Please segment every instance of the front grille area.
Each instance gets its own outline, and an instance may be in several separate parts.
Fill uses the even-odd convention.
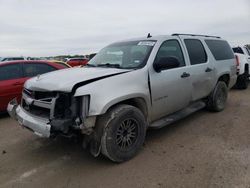
[[[48,119],[53,118],[51,117],[55,114],[53,114],[52,115],[55,104],[57,94],[54,92],[45,92],[35,91],[29,90],[25,88],[23,91],[22,106],[26,111],[33,115]]]
[[[28,112],[36,116],[37,116],[48,119],[50,118],[50,109],[44,108],[38,106],[32,105],[34,104],[28,105],[25,100],[22,100],[22,107]]]
[[[29,90],[25,88],[23,91],[22,106],[23,108],[31,114],[41,117],[49,119],[56,118],[66,118],[71,116],[72,114],[72,109],[70,108],[71,104],[71,98],[70,94],[66,93],[46,92],[35,91]]]
[[[37,100],[47,98],[52,98],[56,97],[57,93],[55,92],[47,92],[35,91],[29,90],[25,88],[24,87],[23,93],[24,93],[28,96],[32,98]]]

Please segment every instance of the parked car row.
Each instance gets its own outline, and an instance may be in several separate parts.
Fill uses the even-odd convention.
[[[94,57],[88,63],[84,68],[80,67],[48,73],[30,79],[25,82],[20,105],[14,100],[10,101],[7,108],[10,116],[17,120],[22,127],[34,132],[38,136],[50,138],[60,135],[69,137],[73,135],[80,135],[83,139],[83,146],[90,149],[91,154],[95,157],[102,154],[114,162],[122,162],[130,159],[136,155],[144,143],[147,129],[164,127],[205,107],[210,111],[219,112],[225,109],[229,89],[235,85],[237,78],[237,62],[232,49],[225,39],[215,36],[184,34],[175,34],[166,36],[151,36],[116,42],[104,48]],[[4,72],[5,77],[11,76],[15,79],[17,74],[24,78],[28,77],[25,72],[30,63],[24,63],[13,70]],[[7,72],[14,72],[9,76]]]
[[[24,60],[22,61],[12,61],[4,62],[0,63],[0,112],[6,111],[8,103],[8,102],[14,98],[17,98],[17,101],[20,102],[23,88],[25,81],[32,77],[56,70],[67,68],[64,64],[56,63],[48,61],[32,61]]]
[[[233,50],[235,54],[237,61],[237,72],[238,76],[236,86],[239,89],[245,89],[248,87],[250,68],[250,50],[246,47],[248,46],[237,46],[239,47],[234,47]]]

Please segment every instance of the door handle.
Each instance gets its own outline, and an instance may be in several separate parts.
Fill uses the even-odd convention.
[[[206,72],[210,72],[214,69],[212,69],[208,67],[207,67],[205,71]]]
[[[181,78],[185,78],[190,76],[190,74],[186,72],[184,72],[181,76]]]
[[[21,82],[16,82],[12,84],[14,85],[13,86],[23,85],[22,84]]]

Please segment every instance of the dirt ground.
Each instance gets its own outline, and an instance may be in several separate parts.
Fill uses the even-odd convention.
[[[211,113],[204,110],[196,113],[185,119],[168,127],[158,130],[152,130],[148,131],[145,144],[143,148],[136,157],[129,161],[121,164],[115,164],[103,157],[93,158],[88,152],[81,149],[81,144],[69,139],[61,138],[54,140],[50,140],[39,138],[27,130],[20,127],[6,115],[0,116],[0,187],[24,187],[26,188],[51,187],[55,188],[60,187],[106,187],[111,188],[124,187],[128,188],[141,187],[197,187],[201,188],[208,187],[214,188],[219,187],[232,188],[230,187],[250,188],[250,89],[242,91],[236,90],[230,91],[229,99],[225,111],[218,113]]]

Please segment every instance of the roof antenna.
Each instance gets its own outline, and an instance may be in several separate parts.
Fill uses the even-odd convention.
[[[147,38],[151,38],[153,36],[149,33],[148,32]]]

